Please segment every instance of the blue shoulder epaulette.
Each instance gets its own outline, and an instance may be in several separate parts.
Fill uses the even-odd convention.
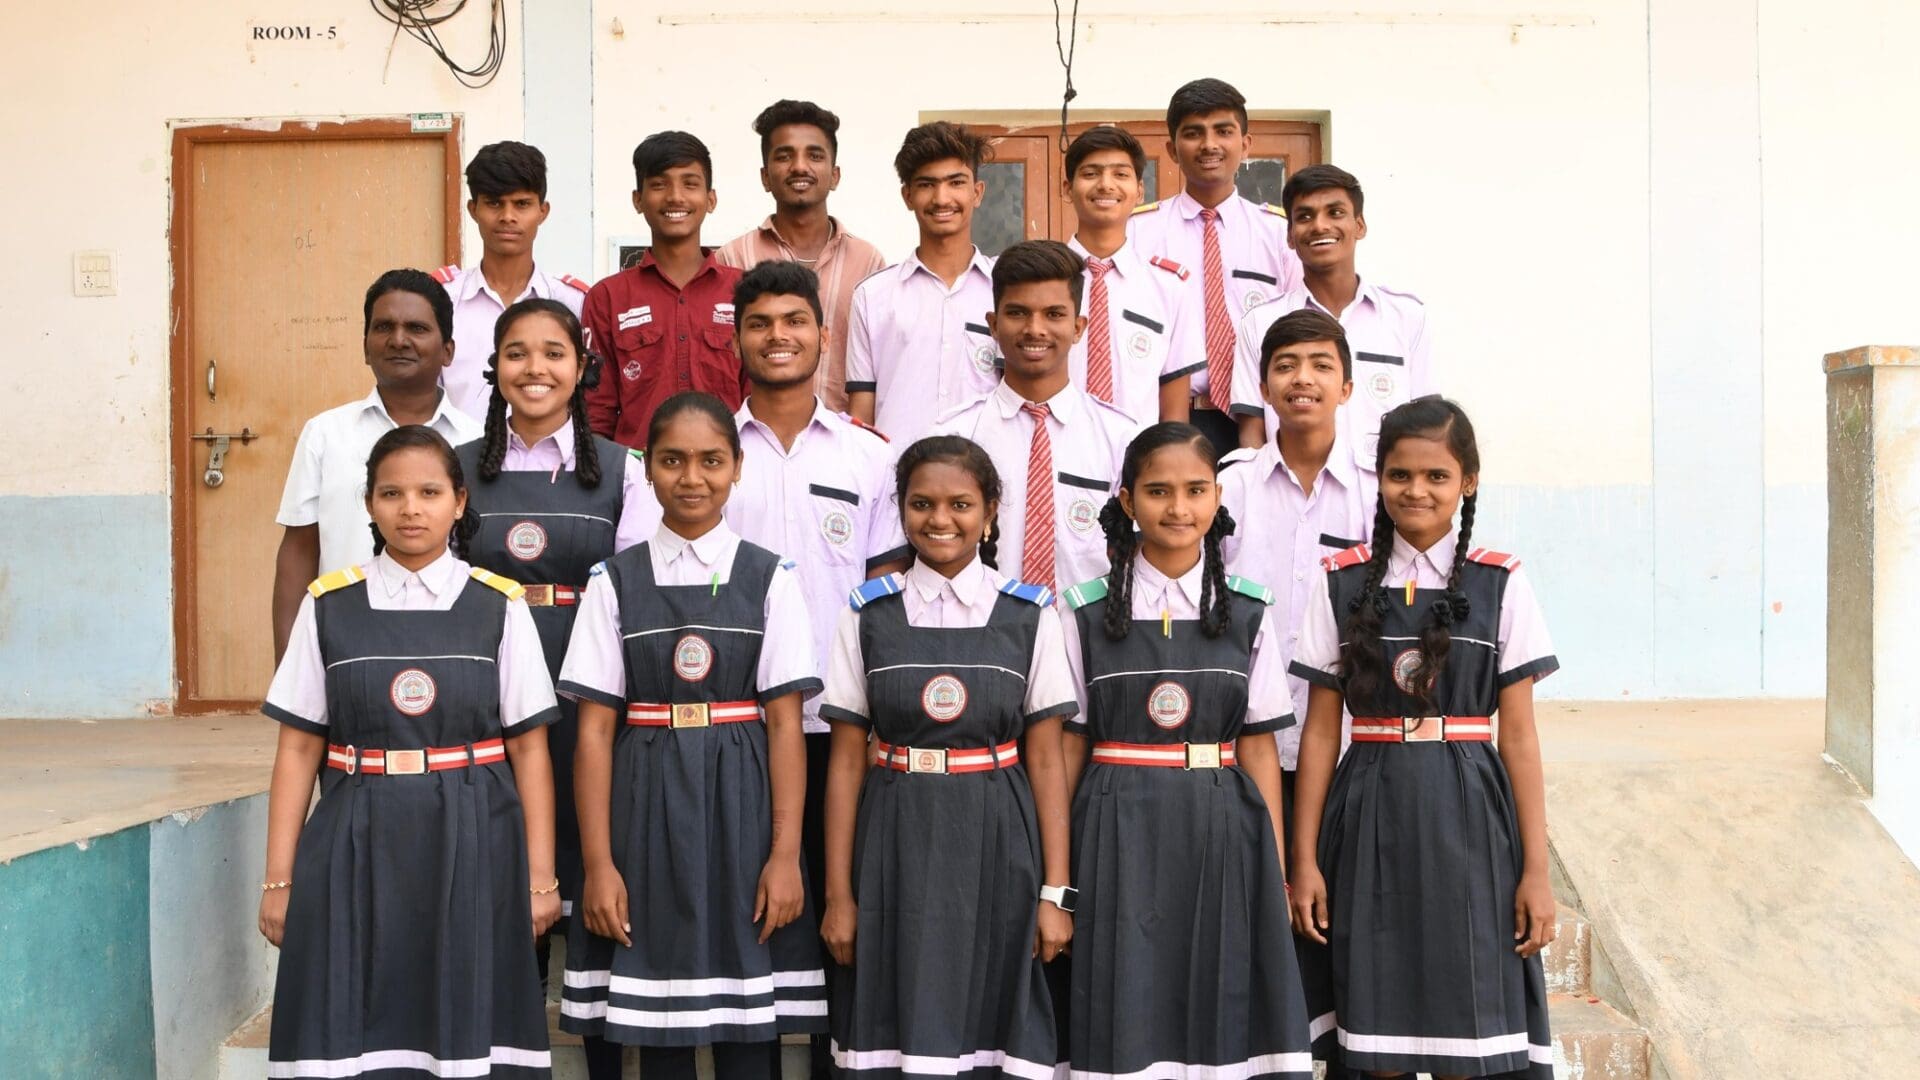
[[[1227,579],[1227,585],[1230,590],[1255,599],[1266,605],[1275,604],[1275,596],[1271,589],[1259,583],[1237,575],[1230,575]]]
[[[901,592],[904,586],[904,576],[898,573],[893,573],[865,581],[851,592],[849,602],[852,609],[859,610],[867,604],[883,597]]]
[[[1106,577],[1100,577],[1069,587],[1063,594],[1072,608],[1076,610],[1106,597],[1108,592],[1108,585]]]
[[[606,562],[603,560],[592,565],[589,571],[589,577],[603,576],[606,572]]]
[[[1001,593],[1027,601],[1038,606],[1045,607],[1053,603],[1054,595],[1052,590],[1043,585],[1008,579],[999,589]]]
[[[797,567],[797,562],[790,559],[784,559],[779,564],[780,568],[789,571],[794,571]]]

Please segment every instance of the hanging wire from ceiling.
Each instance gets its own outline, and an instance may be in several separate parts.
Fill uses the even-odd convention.
[[[368,0],[374,11],[395,26],[394,42],[403,31],[428,48],[449,70],[462,85],[475,90],[490,84],[497,75],[505,58],[507,46],[507,31],[504,0],[490,0],[490,29],[487,55],[477,64],[468,68],[455,60],[448,52],[440,39],[438,29],[466,9],[468,0]],[[392,49],[391,43],[387,61],[391,65]]]
[[[1056,36],[1056,51],[1065,73],[1065,81],[1061,109],[1061,129],[1059,137],[1060,150],[1064,154],[1070,144],[1070,140],[1066,130],[1069,104],[1078,96],[1073,84],[1072,73],[1073,61],[1077,43],[1077,29],[1079,0],[1072,0],[1071,13],[1066,30],[1064,44],[1061,21],[1062,15],[1060,0],[1053,0]]]

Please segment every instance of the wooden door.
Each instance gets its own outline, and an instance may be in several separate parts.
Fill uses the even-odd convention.
[[[253,710],[261,700],[272,674],[271,583],[281,528],[274,521],[295,443],[308,417],[366,395],[372,386],[363,351],[363,292],[378,274],[395,267],[432,268],[459,261],[459,130],[415,136],[406,120],[287,125],[271,131],[218,127],[176,129],[173,150],[173,479],[175,621],[179,711]],[[217,478],[208,472],[221,435],[229,436]]]

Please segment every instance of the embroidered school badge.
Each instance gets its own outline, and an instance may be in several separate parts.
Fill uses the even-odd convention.
[[[1267,297],[1264,293],[1257,289],[1250,289],[1245,295],[1243,303],[1243,313],[1248,312],[1265,301]]]
[[[1098,510],[1093,502],[1084,498],[1078,498],[1070,505],[1067,516],[1068,525],[1077,533],[1087,533],[1097,524]]]
[[[973,355],[974,366],[981,374],[990,375],[995,371],[995,356],[994,347],[990,344],[978,346]]]
[[[821,531],[824,538],[830,543],[837,547],[843,546],[851,540],[853,533],[853,526],[849,515],[843,511],[832,510],[821,519]]]
[[[1191,715],[1191,698],[1185,688],[1178,683],[1167,681],[1155,685],[1150,692],[1148,700],[1148,716],[1160,728],[1170,730],[1181,727]]]
[[[696,682],[704,680],[711,670],[713,662],[713,652],[710,644],[697,634],[687,634],[676,643],[673,658],[675,672],[683,681]]]
[[[1369,391],[1375,399],[1383,402],[1388,400],[1394,395],[1396,388],[1396,382],[1392,375],[1387,373],[1379,373],[1371,377],[1368,382]]]
[[[510,555],[519,560],[529,562],[539,557],[546,550],[548,537],[544,529],[537,523],[530,521],[521,521],[512,526],[507,533],[506,546]]]
[[[941,723],[949,723],[959,717],[964,710],[967,702],[967,692],[965,686],[954,676],[944,674],[936,676],[925,685],[922,695],[923,710],[932,719]]]
[[[1395,656],[1392,667],[1393,678],[1396,685],[1403,693],[1417,697],[1420,691],[1412,680],[1420,664],[1420,653],[1418,649],[1406,649]]]
[[[437,688],[432,678],[422,670],[409,668],[396,675],[390,686],[390,700],[396,709],[408,716],[420,716],[431,708],[437,696]]]
[[[1137,360],[1143,360],[1147,358],[1151,350],[1151,341],[1145,331],[1136,331],[1130,337],[1127,345],[1129,353]]]
[[[624,378],[630,381],[638,380],[642,376],[643,368],[639,359],[630,359],[621,367],[621,373]]]

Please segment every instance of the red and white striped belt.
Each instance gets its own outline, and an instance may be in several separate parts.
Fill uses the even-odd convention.
[[[1238,761],[1234,743],[1200,743],[1144,744],[1117,742],[1096,742],[1092,750],[1092,760],[1098,763],[1137,766],[1152,766],[1189,769],[1215,769],[1234,766]]]
[[[445,748],[397,749],[358,748],[352,745],[328,745],[327,766],[353,775],[357,773],[369,775],[415,775],[457,769],[504,760],[506,756],[504,740],[497,738],[465,745]]]
[[[626,723],[633,726],[666,727],[677,729],[704,728],[717,724],[758,720],[761,715],[760,704],[754,701],[733,701],[667,704],[645,703],[630,703],[627,708]]]
[[[874,764],[897,771],[914,773],[951,774],[979,772],[1002,768],[1019,763],[1018,741],[1010,741],[995,747],[972,749],[933,749],[892,746],[876,740]]]
[[[549,584],[523,585],[525,602],[531,607],[573,606],[578,604],[583,593],[583,588]]]
[[[1419,742],[1492,741],[1491,717],[1440,716],[1436,717],[1420,717],[1354,718],[1352,722],[1352,740],[1359,742],[1415,743]]]

